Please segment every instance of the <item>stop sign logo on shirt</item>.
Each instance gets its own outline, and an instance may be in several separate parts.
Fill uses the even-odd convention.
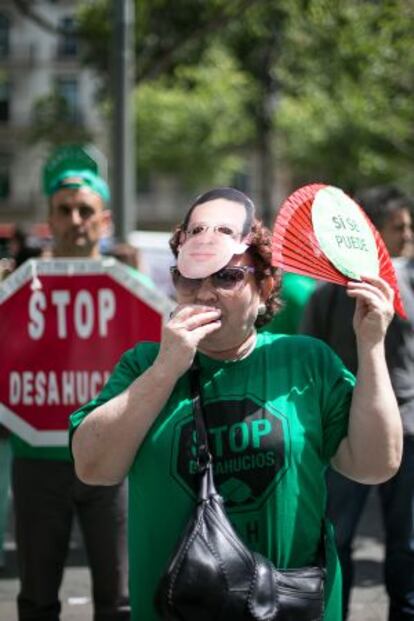
[[[123,352],[140,341],[159,341],[163,319],[171,310],[172,302],[142,277],[113,258],[98,260],[64,259],[54,260],[33,260],[26,263],[0,285],[0,341],[3,347],[0,362],[0,420],[15,433],[33,445],[64,445],[67,441],[68,415],[99,393]]]

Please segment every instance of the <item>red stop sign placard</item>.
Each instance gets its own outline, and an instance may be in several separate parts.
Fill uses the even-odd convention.
[[[95,396],[104,385],[113,367],[125,350],[144,340],[159,341],[163,318],[169,314],[173,302],[123,264],[111,258],[98,261],[77,259],[33,260],[26,263],[0,285],[0,340],[3,352],[0,361],[0,420],[15,433],[33,445],[62,445],[67,443],[68,415]]]

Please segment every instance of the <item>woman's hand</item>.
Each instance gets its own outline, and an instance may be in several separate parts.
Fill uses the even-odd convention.
[[[366,277],[363,282],[352,282],[347,285],[348,294],[357,300],[353,321],[358,349],[358,363],[357,380],[354,390],[350,412],[347,436],[342,440],[332,461],[333,466],[344,475],[353,480],[366,484],[376,484],[384,482],[396,473],[401,462],[402,448],[402,432],[401,417],[391,383],[385,357],[384,338],[389,324],[393,316],[393,301],[394,293],[389,284],[379,277]]]
[[[394,292],[390,285],[383,279],[379,277],[364,277],[363,281],[350,281],[347,286],[347,292],[349,296],[355,298],[356,304],[353,321],[353,325],[358,343],[366,345],[374,345],[383,341],[388,327],[393,317],[394,313],[393,303],[394,299]]]
[[[177,379],[189,369],[193,361],[199,342],[211,333],[219,329],[221,325],[220,317],[222,313],[219,309],[207,306],[186,304],[177,306],[169,320],[164,326],[161,339],[160,350],[154,365],[176,375]]]

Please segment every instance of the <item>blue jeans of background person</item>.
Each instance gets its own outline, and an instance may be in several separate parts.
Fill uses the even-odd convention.
[[[399,621],[414,620],[414,438],[409,436],[404,438],[404,447],[402,463],[398,473],[390,480],[377,486],[380,499],[385,535],[385,557],[384,580],[389,599],[389,621]],[[343,573],[343,600],[344,620],[348,612],[350,593],[353,581],[352,544],[368,495],[372,487],[354,482],[330,469],[327,474],[328,498],[328,515],[335,526],[337,546]]]
[[[14,458],[12,470],[12,480],[16,525],[16,535],[20,589],[17,602],[19,621],[59,621],[61,606],[58,596],[69,546],[73,519],[76,512],[83,537],[92,579],[94,614],[94,621],[126,621],[130,619],[130,609],[128,597],[128,580],[126,534],[126,486],[87,486],[76,477],[72,462],[43,459],[30,459]]]

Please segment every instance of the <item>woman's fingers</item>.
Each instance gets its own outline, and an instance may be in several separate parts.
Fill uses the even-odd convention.
[[[173,366],[179,376],[188,369],[191,364],[200,341],[211,333],[217,330],[222,326],[220,321],[221,311],[215,307],[196,305],[185,305],[177,307],[163,329],[159,357],[160,362],[168,367]]]
[[[191,331],[192,338],[193,336],[195,346],[197,347],[201,340],[221,327],[221,320],[216,320],[200,326]]]
[[[389,301],[393,302],[394,296],[394,291],[390,285],[383,279],[379,277],[373,277],[364,277],[362,281],[349,281],[347,287],[348,291],[370,291],[374,294],[380,297],[383,296]]]
[[[348,283],[347,288],[348,295],[356,299],[356,305],[354,317],[354,328],[357,335],[368,342],[376,342],[380,339],[384,338],[387,328],[392,319],[394,312],[393,304],[394,292],[391,286],[380,277],[367,277],[362,281],[352,281]]]
[[[197,305],[186,305],[177,307],[170,316],[169,325],[177,327],[184,327],[188,329],[193,329],[204,323],[217,319],[221,314],[220,310],[214,307]]]
[[[218,309],[210,307],[201,307],[197,308],[187,309],[177,313],[170,322],[170,326],[177,329],[193,330],[201,326],[218,320],[221,315],[221,311]]]
[[[178,312],[170,322],[168,327],[181,338],[195,347],[204,337],[218,329],[221,325],[220,319],[221,311],[215,308],[207,307],[197,307],[199,308],[186,309],[181,312]]]
[[[347,284],[347,292],[349,296],[360,300],[366,304],[372,309],[376,309],[382,312],[394,314],[393,313],[394,291],[388,283],[380,278],[368,277],[363,281],[352,281]]]

